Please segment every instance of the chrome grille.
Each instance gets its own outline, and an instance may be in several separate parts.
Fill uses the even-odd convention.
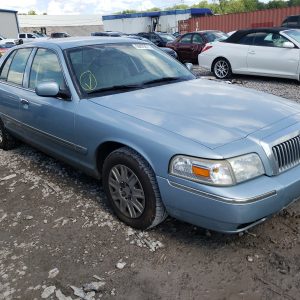
[[[278,168],[278,172],[282,172],[299,164],[300,162],[300,136],[297,136],[293,138],[272,147],[272,149]]]

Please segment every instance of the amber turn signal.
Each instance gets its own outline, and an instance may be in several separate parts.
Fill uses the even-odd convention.
[[[206,169],[207,168],[202,168],[198,166],[192,166],[192,173],[193,171],[194,175],[204,177],[210,177],[210,170]]]

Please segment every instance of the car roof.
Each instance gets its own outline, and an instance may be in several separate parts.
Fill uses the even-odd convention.
[[[283,31],[290,30],[290,28],[284,27],[269,27],[265,28],[256,28],[239,30],[234,33],[227,39],[223,42],[233,43],[237,42],[242,37],[247,34],[258,32],[266,32],[275,33],[279,33]]]
[[[102,45],[108,44],[129,43],[127,44],[134,43],[143,43],[143,41],[135,39],[132,39],[124,37],[113,37],[101,36],[99,37],[71,37],[58,39],[46,38],[42,40],[44,41],[36,41],[29,43],[28,43],[24,46],[29,47],[47,47],[52,48],[50,47],[56,46],[62,49],[63,50],[78,47],[93,45],[104,44]],[[22,45],[21,47],[18,48],[22,48]]]

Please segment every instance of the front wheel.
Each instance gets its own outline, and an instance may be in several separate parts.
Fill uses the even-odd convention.
[[[132,149],[124,147],[113,151],[107,158],[104,163],[103,170],[103,186],[110,203],[119,219],[132,227],[144,230],[156,226],[167,217],[167,212],[162,202],[155,175],[152,169],[145,159]]]
[[[214,62],[212,70],[214,74],[215,77],[219,79],[227,79],[231,77],[232,75],[231,65],[230,64],[228,60],[224,58],[219,58]]]

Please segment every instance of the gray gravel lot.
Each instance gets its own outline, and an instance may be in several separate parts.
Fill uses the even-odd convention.
[[[234,75],[231,81],[237,84],[241,85],[245,87],[255,89],[264,92],[272,94],[285,98],[297,101],[300,101],[300,92],[299,94],[300,83],[294,80],[282,79],[266,77],[250,76],[238,75]],[[196,65],[195,64],[193,71],[196,76],[216,80],[212,73]]]
[[[245,299],[281,299],[294,300],[299,299],[300,289],[300,200],[273,218],[243,234],[237,235],[225,235],[209,231],[169,218],[161,225],[147,232],[136,231],[118,221],[110,211],[100,183],[70,167],[25,145],[8,152],[0,150],[0,300],[20,299],[24,300],[43,299],[69,300],[74,299]],[[292,81],[243,77],[235,77],[236,81],[245,86],[265,91],[293,99],[300,100],[298,83]],[[199,75],[210,76],[196,67],[195,72]]]

